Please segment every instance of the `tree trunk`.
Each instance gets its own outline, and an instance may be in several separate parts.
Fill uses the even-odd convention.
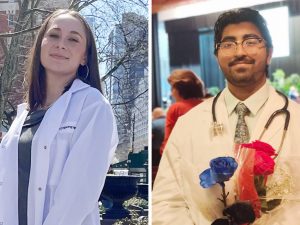
[[[13,79],[17,74],[18,58],[19,46],[21,42],[22,35],[18,35],[11,37],[11,42],[9,46],[7,54],[5,58],[4,65],[1,72],[0,77],[0,111],[0,121],[2,122],[5,106],[7,101],[8,93],[11,87]],[[25,13],[28,8],[29,2],[29,0],[23,0],[19,13],[18,20],[17,20],[14,32],[16,32],[20,31],[25,28],[20,24],[24,23],[25,17],[26,17]]]

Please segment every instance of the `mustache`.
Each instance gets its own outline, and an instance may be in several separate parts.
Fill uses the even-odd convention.
[[[233,59],[233,60],[228,63],[229,68],[230,67],[240,63],[249,64],[254,64],[255,62],[255,60],[247,57],[248,56],[240,56],[242,57],[237,57]]]

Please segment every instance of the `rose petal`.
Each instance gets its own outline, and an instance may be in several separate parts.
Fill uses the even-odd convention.
[[[202,172],[199,176],[200,180],[200,185],[204,188],[208,188],[214,185],[215,183],[216,185],[216,179],[215,181],[211,175],[211,171],[210,169],[206,169],[206,170]]]
[[[255,155],[254,172],[255,175],[269,175],[273,173],[274,171],[275,162],[274,161],[267,153],[261,151],[257,151]]]
[[[257,150],[257,151],[261,151],[264,152],[270,156],[276,155],[275,154],[275,149],[270,145],[264,142],[262,142],[257,140],[253,142],[253,148]]]
[[[218,183],[225,182],[223,181],[227,181],[231,178],[235,171],[238,165],[234,158],[230,157],[219,157],[210,161],[211,173],[212,178]]]

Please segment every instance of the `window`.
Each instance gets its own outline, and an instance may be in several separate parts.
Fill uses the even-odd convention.
[[[266,19],[267,23],[272,39],[274,49],[273,52],[273,58],[276,57],[280,57],[289,56],[290,52],[289,51],[289,19],[288,8],[289,7],[285,6],[284,7],[272,8],[273,9],[261,10],[260,12],[262,16]]]
[[[9,27],[13,27],[14,25],[14,15],[10,14],[8,16],[8,25]]]

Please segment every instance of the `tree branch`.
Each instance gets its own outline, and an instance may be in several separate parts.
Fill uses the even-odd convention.
[[[36,30],[40,28],[40,24],[39,26],[36,26],[28,29],[22,30],[17,32],[7,33],[0,34],[0,38],[7,37],[11,37],[23,34],[29,32]]]
[[[129,103],[134,101],[134,100],[138,98],[142,95],[146,93],[148,90],[147,88],[146,90],[139,94],[135,97],[132,99],[125,102],[118,103],[114,103],[110,104],[113,106],[120,105],[125,105]]]
[[[36,0],[36,1],[33,8],[37,8],[38,7],[41,0]]]
[[[17,0],[19,9],[21,8],[22,4],[21,0]]]
[[[25,16],[26,15],[33,13],[37,11],[38,12],[44,13],[48,13],[49,14],[53,12],[53,11],[48,10],[44,9],[37,8],[33,8],[28,10],[25,12]]]
[[[120,64],[121,66],[124,60],[125,60],[128,55],[129,54],[125,54],[117,63],[114,67],[107,72],[101,79],[102,80],[104,80],[115,71],[119,68]]]
[[[70,9],[74,8],[76,4],[78,4],[77,0],[72,0],[72,1],[69,6],[69,10]]]
[[[91,0],[89,1],[85,1],[79,8],[78,6],[78,11],[82,10],[82,9],[91,4],[94,2],[98,1],[96,0]],[[78,5],[80,3],[79,1]]]
[[[4,55],[7,55],[8,54],[8,50],[6,45],[3,39],[0,38],[0,43],[4,53]]]

